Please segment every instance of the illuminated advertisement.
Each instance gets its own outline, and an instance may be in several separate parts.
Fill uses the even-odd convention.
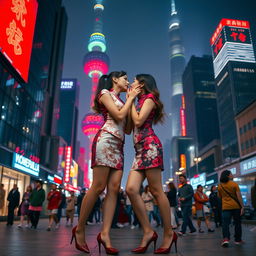
[[[74,79],[66,79],[61,81],[61,87],[60,85],[61,90],[71,90],[75,89],[76,84],[76,80]]]
[[[180,167],[186,169],[186,158],[185,154],[181,154],[180,157]]]
[[[78,164],[73,160],[72,159],[72,163],[70,171],[70,182],[76,189],[78,185]]]
[[[211,39],[211,43],[213,59],[215,79],[229,61],[232,61],[255,63],[255,59],[251,37],[250,30],[250,25],[248,21],[244,21],[227,19],[222,19]]]
[[[0,0],[1,15],[0,24],[0,52],[2,57],[15,69],[17,73],[23,81],[28,82],[28,77],[30,62],[31,53],[35,27],[37,11],[38,5],[37,0]]]
[[[22,155],[15,153],[14,152],[13,157],[12,167],[22,171],[26,173],[31,174],[35,176],[38,176],[39,174],[40,166],[38,163],[34,162],[31,160],[27,158]]]
[[[65,147],[65,163],[64,176],[64,180],[67,184],[68,183],[70,182],[70,172],[71,168],[72,154],[72,147],[68,146],[69,147]]]
[[[193,188],[193,189],[197,189],[197,186],[200,185],[205,186],[206,182],[206,173],[202,173],[202,174],[195,175],[194,177],[190,179],[190,183]]]
[[[252,157],[252,158],[245,160],[241,162],[240,163],[240,169],[241,175],[244,175],[256,172],[256,157]]]
[[[57,175],[48,175],[47,178],[47,180],[51,183],[58,185],[62,184],[62,177],[61,177]]]

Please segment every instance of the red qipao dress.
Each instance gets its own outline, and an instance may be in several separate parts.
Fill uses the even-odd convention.
[[[163,152],[162,145],[159,139],[155,134],[152,126],[155,113],[155,109],[153,109],[146,120],[142,126],[134,128],[134,136],[133,136],[135,151],[135,156],[131,170],[143,170],[153,168],[158,168],[163,170]],[[137,113],[140,111],[146,99],[151,99],[157,104],[158,104],[154,95],[150,93],[151,94],[143,94],[138,97],[138,102],[136,106]]]
[[[105,121],[103,125],[96,135],[93,141],[92,146],[92,163],[91,167],[100,166],[104,166],[109,167],[114,169],[123,170],[124,158],[123,150],[124,140],[125,134],[124,136],[124,131],[126,120],[120,122],[116,122],[111,116],[105,106],[101,103],[100,110],[103,115]],[[109,94],[112,98],[116,106],[120,109],[123,107],[124,103],[119,97],[117,93],[113,90],[103,89],[98,97],[98,101],[103,94]]]

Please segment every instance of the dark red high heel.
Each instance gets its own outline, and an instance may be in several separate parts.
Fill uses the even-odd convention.
[[[98,244],[99,248],[99,253],[101,253],[101,243],[105,249],[107,255],[108,254],[112,255],[116,255],[120,252],[115,248],[111,247],[106,247],[106,246],[105,242],[101,239],[101,233],[99,233],[97,237]]]
[[[157,232],[156,234],[155,230],[152,236],[148,242],[147,243],[145,247],[138,247],[130,251],[133,253],[140,254],[141,254],[146,252],[148,247],[152,241],[153,243],[154,241],[154,249],[155,251],[156,244],[158,237]]]
[[[83,245],[82,246],[77,243],[76,235],[76,231],[77,227],[76,225],[72,230],[72,235],[70,244],[72,244],[74,238],[75,240],[75,246],[77,250],[87,253],[90,253],[89,249],[86,243]]]
[[[169,247],[170,248],[159,248],[153,252],[155,253],[153,254],[168,254],[170,251],[172,247],[173,242],[175,245],[175,250],[177,254],[177,241],[178,237],[176,233],[174,231],[173,233],[173,238]]]

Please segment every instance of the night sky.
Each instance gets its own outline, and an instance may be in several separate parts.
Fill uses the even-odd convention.
[[[104,24],[103,29],[107,42],[107,53],[110,58],[110,71],[117,70],[125,70],[128,74],[131,82],[137,73],[150,73],[155,77],[160,90],[161,98],[165,106],[165,112],[168,113],[170,108],[170,68],[168,56],[169,52],[169,44],[168,27],[170,18],[171,0],[104,0],[105,9],[103,19]],[[192,55],[201,56],[205,54],[211,54],[209,41],[215,29],[222,18],[238,19],[250,21],[251,25],[252,38],[256,43],[256,22],[255,20],[256,0],[217,0],[213,1],[207,0],[176,0],[176,6],[181,22],[181,31],[185,49],[187,63]],[[90,80],[83,71],[82,63],[84,55],[87,53],[87,46],[90,35],[93,31],[94,13],[93,8],[94,4],[94,0],[63,0],[63,4],[66,8],[68,16],[68,24],[64,64],[63,78],[77,78],[80,84],[80,98],[78,138],[83,146],[87,147],[87,138],[82,133],[80,128],[81,120],[89,109],[89,96],[91,92],[91,84]],[[130,136],[126,137],[125,152],[125,173],[123,181],[123,186],[133,159],[134,151]],[[168,114],[164,125],[156,127],[156,132],[159,136],[163,144],[170,138],[169,132],[170,128]]]

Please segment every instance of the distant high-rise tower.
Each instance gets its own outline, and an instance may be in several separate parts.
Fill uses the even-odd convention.
[[[170,51],[169,58],[170,56],[171,79],[171,112],[170,110],[171,118],[171,130],[172,128],[171,135],[172,137],[177,136],[185,136],[184,131],[182,132],[181,126],[182,122],[181,118],[183,113],[182,100],[183,89],[182,80],[182,76],[185,66],[184,46],[183,48],[180,32],[180,21],[176,9],[174,0],[171,0],[171,17],[169,26],[170,46]]]

